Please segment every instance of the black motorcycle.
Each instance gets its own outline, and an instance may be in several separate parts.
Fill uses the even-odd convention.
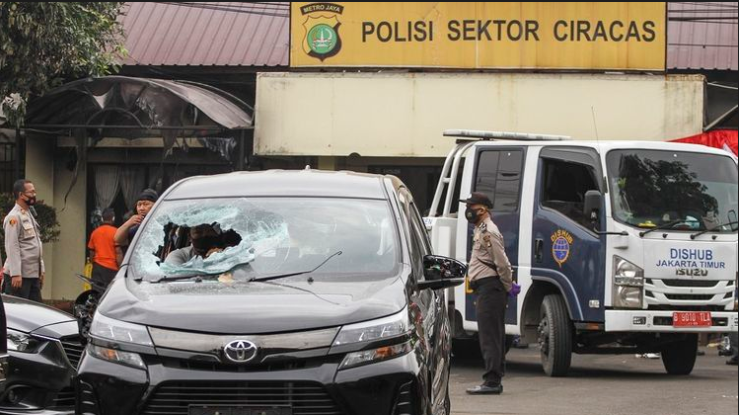
[[[91,289],[83,292],[76,298],[73,310],[73,315],[77,320],[79,327],[79,331],[85,344],[89,336],[89,332],[92,321],[100,299],[107,289],[107,285],[80,274],[76,274],[76,276],[91,286]]]

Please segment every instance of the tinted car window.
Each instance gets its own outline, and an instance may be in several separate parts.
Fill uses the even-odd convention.
[[[498,213],[513,212],[518,210],[520,195],[521,178],[523,166],[523,151],[517,150],[494,150],[480,153],[475,184],[475,191],[484,193],[489,196],[494,206],[493,211]]]

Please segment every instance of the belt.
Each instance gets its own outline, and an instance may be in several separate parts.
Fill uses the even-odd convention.
[[[496,280],[499,280],[499,276],[490,276],[486,277],[480,278],[470,281],[470,287],[472,290],[476,290]]]

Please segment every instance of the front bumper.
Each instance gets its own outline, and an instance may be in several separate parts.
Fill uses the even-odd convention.
[[[673,327],[673,311],[633,310],[607,310],[605,320],[605,330],[608,332],[639,332],[662,333],[722,333],[737,332],[738,324],[738,312],[711,312],[714,324],[711,328],[679,328]]]
[[[190,406],[217,405],[229,406],[248,405],[265,409],[285,404],[292,407],[292,415],[324,414],[341,415],[385,415],[421,413],[418,405],[422,405],[420,391],[426,387],[418,355],[414,352],[394,359],[357,368],[338,371],[339,361],[300,362],[291,367],[267,370],[257,367],[253,371],[235,367],[208,368],[204,366],[186,367],[181,363],[146,356],[147,370],[136,369],[104,361],[86,354],[80,365],[78,377],[78,413],[93,415],[147,415],[160,413],[188,415]],[[396,412],[397,405],[408,401],[417,408],[411,412]]]
[[[4,392],[0,396],[0,414],[7,415],[65,415],[74,413],[74,398],[73,381],[75,374],[75,370],[61,344],[53,339],[44,343],[33,353],[27,353],[9,352],[9,370]]]

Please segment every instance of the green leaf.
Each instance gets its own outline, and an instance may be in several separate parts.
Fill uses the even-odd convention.
[[[108,52],[123,50],[123,30],[117,19],[124,2],[0,2],[0,96],[5,96],[11,91],[20,93],[24,96],[39,96],[59,83],[59,79],[71,80],[89,76],[95,76],[117,70],[117,58],[125,54]]]

